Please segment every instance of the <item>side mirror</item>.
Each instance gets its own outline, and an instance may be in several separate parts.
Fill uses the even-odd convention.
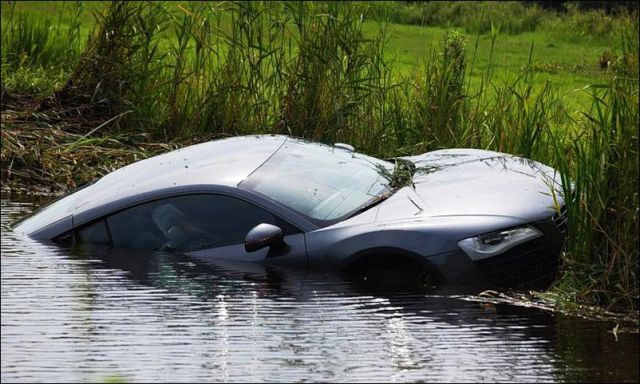
[[[284,245],[282,229],[274,225],[262,223],[254,227],[245,237],[245,250],[248,252],[253,252],[268,246],[277,246]]]

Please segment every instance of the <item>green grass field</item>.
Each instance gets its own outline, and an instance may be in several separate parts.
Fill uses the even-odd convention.
[[[601,41],[594,42],[586,40],[575,42],[567,42],[560,33],[555,34],[551,32],[527,32],[516,35],[500,34],[496,39],[491,65],[495,70],[496,81],[503,80],[510,73],[517,73],[528,63],[530,51],[533,45],[533,62],[537,69],[536,82],[540,85],[547,81],[551,82],[569,103],[579,104],[575,109],[583,108],[590,103],[590,97],[581,90],[588,85],[605,83],[608,77],[607,71],[600,68],[599,59],[604,52],[609,50],[621,52],[620,39],[610,41],[608,45]],[[410,25],[390,24],[388,31],[389,38],[384,57],[395,62],[398,73],[411,74],[418,71],[428,57],[431,47],[439,43],[446,29],[441,27],[425,27]],[[489,66],[492,39],[489,33],[479,35],[465,34],[467,54],[470,60],[475,50],[476,57],[473,68],[469,70],[468,75],[471,80],[472,89],[477,89],[481,75]],[[376,32],[377,25],[371,21],[364,30],[372,34]],[[478,38],[477,49],[474,47]]]
[[[470,62],[475,57],[467,72],[472,90],[478,88],[482,74],[490,65],[494,70],[496,82],[504,81],[509,74],[517,73],[528,64],[530,51],[533,47],[532,60],[537,70],[535,82],[540,85],[549,80],[573,109],[584,109],[590,102],[590,96],[581,90],[588,85],[605,83],[608,76],[607,70],[600,68],[599,61],[602,54],[608,51],[621,52],[620,39],[609,39],[603,38],[591,39],[587,36],[566,36],[566,32],[552,30],[520,33],[516,35],[503,33],[498,33],[490,62],[492,39],[490,32],[479,34],[465,33],[462,28],[453,28],[465,36],[467,55]],[[387,26],[387,42],[384,48],[384,59],[392,64],[397,77],[418,75],[433,48],[437,47],[448,28],[433,26],[422,26],[391,23]],[[26,16],[35,23],[59,24],[63,30],[70,26],[72,2],[35,2],[16,2],[14,12]],[[95,23],[94,13],[104,9],[104,4],[99,2],[88,2],[83,5],[79,20],[80,42],[84,43]],[[64,72],[51,70],[41,84],[43,93],[50,92],[52,87],[59,86],[68,74]],[[380,33],[380,21],[366,20],[363,28],[364,36],[373,38]],[[8,4],[2,3],[2,26],[5,31],[8,27],[8,14],[11,10]],[[180,12],[179,6],[189,7],[186,2],[167,2],[169,11]],[[222,15],[222,28],[228,31],[231,19]],[[166,39],[165,44],[173,37],[169,30],[161,35]],[[34,84],[31,90],[38,90],[38,84]],[[5,76],[11,77],[10,73],[4,72]],[[19,86],[25,82],[14,82]]]

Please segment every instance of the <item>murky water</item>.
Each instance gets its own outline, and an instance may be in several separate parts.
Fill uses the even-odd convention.
[[[586,320],[505,305],[482,304],[465,300],[463,295],[444,292],[383,294],[365,290],[339,278],[300,271],[265,269],[258,264],[232,270],[201,266],[184,257],[110,252],[81,255],[21,238],[6,227],[9,223],[33,209],[34,204],[2,199],[1,307],[1,382],[32,381],[103,381],[115,378],[130,381],[391,381],[484,381],[489,382],[574,381],[638,381],[638,335],[619,334],[617,342],[610,331],[615,324]]]

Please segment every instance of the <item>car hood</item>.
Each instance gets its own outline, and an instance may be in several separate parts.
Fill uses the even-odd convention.
[[[418,156],[402,157],[416,164],[416,171],[413,177],[414,185],[402,188],[391,197],[379,205],[377,210],[369,214],[369,221],[382,221],[431,216],[476,215],[509,216],[526,222],[549,218],[555,211],[554,195],[558,205],[562,205],[560,176],[554,169],[532,160],[497,152],[471,149],[450,149],[430,152]]]

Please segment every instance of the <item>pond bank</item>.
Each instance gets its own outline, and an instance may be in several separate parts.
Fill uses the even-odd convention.
[[[141,133],[134,134],[128,133],[102,135],[99,129],[105,122],[88,120],[78,116],[74,117],[64,116],[54,110],[43,110],[34,109],[19,112],[3,108],[1,126],[2,147],[0,157],[2,169],[1,178],[3,191],[24,191],[29,193],[62,194],[102,176],[114,170],[138,160],[175,149],[181,146],[198,142],[199,137],[194,137],[192,143],[182,142],[159,143],[151,141],[148,135]],[[86,127],[95,126],[87,133],[78,133],[78,126]]]

